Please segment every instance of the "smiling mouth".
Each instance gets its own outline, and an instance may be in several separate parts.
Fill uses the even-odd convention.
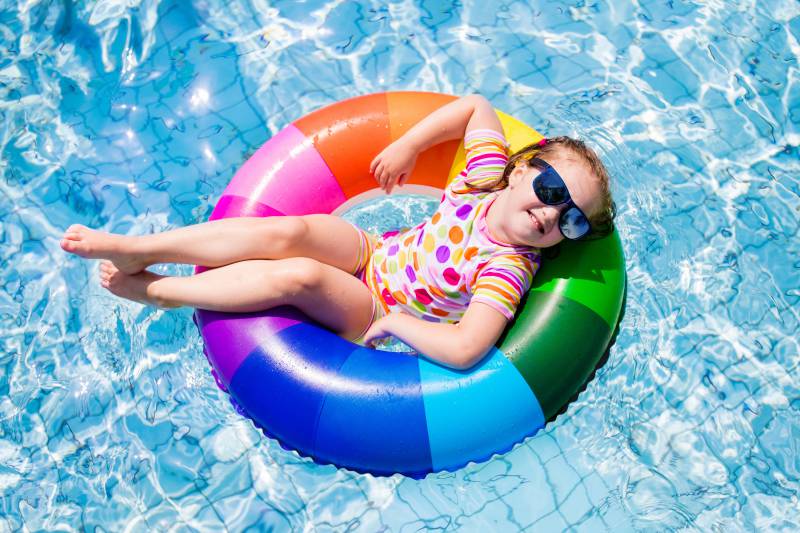
[[[544,234],[544,228],[542,224],[539,219],[535,216],[531,210],[527,210],[528,213],[530,217],[535,223],[537,229],[540,233]]]

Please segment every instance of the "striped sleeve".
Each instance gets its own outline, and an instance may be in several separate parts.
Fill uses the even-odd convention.
[[[532,280],[540,265],[540,258],[538,253],[534,254],[505,254],[496,256],[490,259],[478,275],[474,284],[470,303],[476,301],[484,303],[499,311],[509,320],[513,319],[517,308],[522,297],[530,287]]]
[[[489,129],[477,129],[469,131],[465,136],[464,144],[466,159],[466,168],[453,182],[453,191],[460,194],[472,191],[476,189],[485,189],[491,187],[499,180],[508,161],[507,148],[508,144],[502,133]]]

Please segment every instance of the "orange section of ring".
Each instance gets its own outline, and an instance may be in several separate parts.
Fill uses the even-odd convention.
[[[392,142],[398,139],[414,125],[432,112],[457,98],[451,95],[435,93],[410,91],[371,94],[352,98],[321,108],[294,122],[295,127],[312,141],[339,184],[346,198],[350,199],[364,192],[377,188],[378,184],[369,171],[370,164],[376,155]],[[464,152],[461,140],[453,140],[433,146],[419,155],[412,175],[406,183],[441,188],[465,167]],[[512,117],[497,111],[513,152],[540,139],[540,134]]]
[[[376,155],[392,142],[398,139],[415,124],[436,109],[456,99],[453,95],[422,92],[389,92],[356,97],[319,109],[293,123],[313,143],[339,183],[346,198],[350,198],[377,187],[377,183],[369,171],[369,165]],[[413,173],[407,183],[443,188],[460,145],[460,139],[439,144],[421,153],[418,158]]]

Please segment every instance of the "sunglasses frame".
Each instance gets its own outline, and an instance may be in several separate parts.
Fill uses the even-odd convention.
[[[540,173],[534,178],[532,186],[537,198],[546,205],[556,206],[566,204],[567,208],[561,211],[559,218],[559,230],[564,238],[575,241],[583,240],[592,233],[593,229],[588,217],[572,199],[567,186],[560,174],[547,162],[539,158],[534,157],[528,160],[528,164],[540,170]],[[557,203],[550,203],[541,197],[536,187],[537,181],[548,171],[559,180],[566,196],[565,200]],[[566,215],[571,209],[575,209],[586,221],[587,227],[587,231],[578,237],[570,237],[565,234],[563,228]]]

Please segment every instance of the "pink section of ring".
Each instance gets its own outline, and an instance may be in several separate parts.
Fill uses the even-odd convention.
[[[295,126],[290,124],[258,149],[238,170],[223,194],[241,196],[267,205],[287,215],[301,215],[317,213],[331,213],[347,199],[336,179],[310,139],[306,138]]]

